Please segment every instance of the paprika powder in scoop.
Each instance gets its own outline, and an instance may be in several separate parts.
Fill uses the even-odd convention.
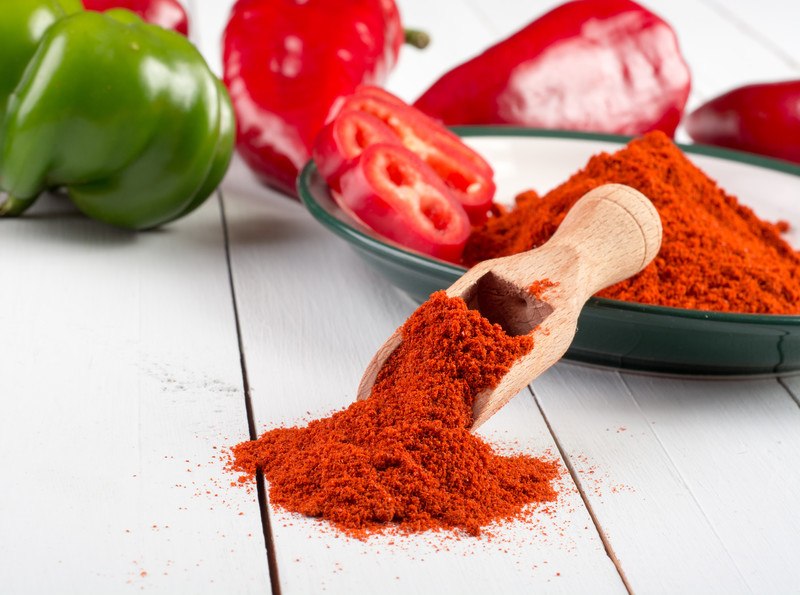
[[[636,135],[651,130],[660,130],[672,136],[680,120],[690,89],[690,72],[680,52],[675,34],[668,24],[652,12],[629,0],[577,0],[561,5],[476,57],[452,69],[431,86],[415,103],[415,107],[448,125],[503,124]]]

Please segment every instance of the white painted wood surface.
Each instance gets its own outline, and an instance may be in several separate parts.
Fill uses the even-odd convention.
[[[233,592],[269,593],[258,506],[252,493],[230,490],[217,457],[222,447],[248,436],[236,335],[218,200],[212,199],[192,216],[162,231],[137,235],[120,231],[68,212],[60,205],[38,209],[39,215],[0,222],[0,248],[8,257],[0,284],[4,303],[0,313],[0,478],[0,593],[109,593],[130,590],[164,593],[209,591],[225,585]]]
[[[705,380],[652,376],[561,363],[533,384],[480,430],[497,445],[535,454],[549,452],[567,465],[561,499],[551,514],[501,529],[497,538],[444,541],[437,535],[360,542],[342,538],[318,523],[269,508],[271,547],[278,574],[270,581],[256,492],[231,488],[217,456],[220,448],[249,437],[230,273],[240,325],[246,375],[256,430],[309,419],[348,405],[370,355],[415,306],[359,260],[344,243],[328,234],[297,205],[259,186],[237,160],[222,188],[231,264],[229,271],[220,203],[214,198],[195,214],[161,232],[131,236],[85,220],[58,203],[43,204],[37,217],[0,222],[0,247],[6,256],[0,288],[0,475],[0,593],[112,593],[134,591],[173,593],[373,593],[484,592],[800,593],[800,567],[793,558],[800,547],[800,379]],[[783,1],[653,0],[644,3],[673,23],[695,79],[690,107],[733,86],[757,80],[798,77],[798,5]],[[406,25],[429,29],[435,41],[425,54],[405,47],[388,87],[410,101],[451,65],[464,60],[558,3],[545,0],[398,0]],[[233,0],[190,0],[194,39],[219,73],[219,39]]]

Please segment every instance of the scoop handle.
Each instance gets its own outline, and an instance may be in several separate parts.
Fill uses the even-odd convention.
[[[660,248],[662,228],[660,218],[654,206],[643,194],[625,185],[608,184],[588,192],[574,205],[550,240],[540,248],[516,255],[485,261],[477,265],[456,281],[446,293],[466,299],[486,273],[495,272],[510,285],[526,293],[531,283],[541,279],[543,268],[557,280],[570,279],[568,295],[561,297],[554,295],[548,321],[551,332],[539,339],[533,355],[515,364],[496,388],[478,396],[475,405],[475,428],[487,419],[534,378],[558,360],[567,349],[574,335],[577,317],[581,307],[590,296],[602,289],[637,273],[652,260]],[[367,367],[359,385],[357,397],[360,401],[368,396],[379,371],[387,357],[401,344],[402,338],[398,329],[377,352]],[[526,310],[529,305],[527,300],[512,299],[509,294],[499,290],[500,302]],[[528,321],[526,332],[539,323]],[[518,318],[528,320],[524,311]]]
[[[656,209],[647,197],[631,187],[619,184],[607,184],[589,191],[572,207],[555,233],[542,248],[560,252],[565,250],[578,256],[583,282],[577,285],[585,292],[585,299],[604,288],[630,277],[643,269],[655,256],[660,248],[662,233],[661,219]],[[528,253],[533,258],[542,258],[533,251]]]

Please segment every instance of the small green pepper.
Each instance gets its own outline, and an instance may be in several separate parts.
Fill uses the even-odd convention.
[[[217,186],[226,171],[233,149],[235,127],[229,98],[221,82],[211,73],[200,53],[183,36],[145,23],[127,10],[113,10],[105,13],[81,12],[61,18],[46,29],[18,84],[9,98],[0,129],[0,188],[9,194],[0,208],[0,215],[15,215],[24,211],[45,189],[64,188],[77,207],[88,216],[125,228],[149,229],[182,216],[199,206]]]

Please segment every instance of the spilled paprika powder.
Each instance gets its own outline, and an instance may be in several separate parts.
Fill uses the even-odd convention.
[[[789,227],[784,221],[774,224],[762,220],[693,164],[665,134],[655,131],[632,141],[624,148],[612,154],[601,153],[592,157],[584,168],[542,197],[532,191],[518,195],[514,209],[499,210],[483,225],[473,230],[464,252],[464,263],[470,266],[482,260],[518,253],[540,246],[553,234],[571,206],[589,190],[607,183],[627,184],[649,197],[659,212],[663,225],[663,239],[659,254],[642,272],[599,293],[601,297],[674,307],[731,312],[773,314],[800,314],[800,255],[779,235]]]
[[[475,536],[487,524],[519,514],[527,504],[554,500],[557,494],[550,482],[558,475],[558,463],[524,455],[500,456],[487,443],[471,433],[473,400],[478,393],[497,384],[516,359],[531,351],[534,342],[530,335],[512,337],[457,298],[450,298],[440,290],[414,312],[401,329],[403,341],[380,370],[369,398],[303,427],[279,428],[267,432],[258,439],[233,447],[232,470],[243,473],[240,482],[262,469],[268,482],[271,502],[288,510],[325,519],[349,535],[361,538],[391,527],[408,532],[435,529],[459,529]]]

